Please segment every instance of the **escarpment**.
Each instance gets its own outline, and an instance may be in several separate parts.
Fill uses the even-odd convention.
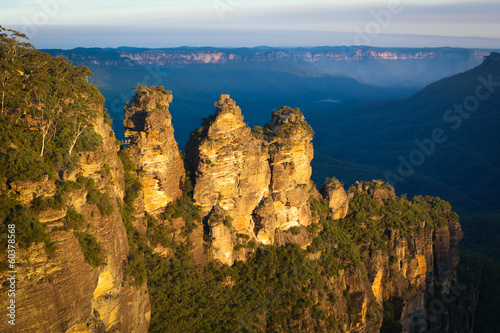
[[[150,313],[149,296],[146,283],[139,287],[124,273],[128,264],[129,248],[126,230],[119,210],[125,191],[124,174],[122,164],[117,155],[118,147],[110,125],[104,121],[102,104],[95,106],[97,115],[93,120],[92,129],[100,138],[101,143],[91,151],[78,150],[78,163],[71,169],[60,170],[58,179],[43,177],[40,182],[31,180],[8,182],[8,189],[2,193],[2,205],[6,204],[5,198],[11,193],[17,200],[33,210],[46,235],[45,242],[34,243],[30,246],[21,245],[24,239],[21,221],[15,222],[19,233],[16,254],[16,319],[14,327],[5,320],[0,321],[0,332],[96,332],[117,330],[124,332],[148,332]],[[2,297],[0,304],[6,310],[9,301],[8,297]],[[22,206],[16,206],[15,211],[23,210]],[[32,230],[30,235],[34,235],[37,230]]]
[[[377,332],[381,326],[400,322],[404,331],[415,332],[421,330],[439,332],[438,321],[443,320],[452,326],[453,319],[460,315],[444,310],[437,316],[429,306],[430,302],[440,302],[441,293],[449,293],[457,283],[455,270],[458,260],[458,243],[462,236],[457,217],[447,203],[430,198],[417,197],[411,201],[396,196],[393,188],[381,181],[358,182],[347,191],[337,179],[328,179],[319,196],[310,179],[313,150],[311,142],[313,133],[299,110],[283,107],[273,112],[270,124],[250,130],[243,121],[241,111],[227,95],[221,95],[216,105],[216,113],[203,121],[202,127],[194,131],[186,148],[186,164],[194,180],[193,199],[201,208],[207,235],[211,240],[209,244],[211,258],[229,264],[238,259],[245,259],[255,246],[297,243],[310,251],[312,257],[326,263],[330,255],[326,248],[318,252],[318,241],[313,230],[333,224],[352,239],[359,250],[350,249],[351,253],[359,251],[360,257],[356,264],[348,259],[329,285],[336,301],[335,307],[329,300],[318,300],[316,305],[337,321],[339,330],[349,331]],[[392,304],[392,313],[382,311],[382,304]],[[315,202],[322,202],[327,211],[318,208]],[[340,243],[327,245],[340,249]]]

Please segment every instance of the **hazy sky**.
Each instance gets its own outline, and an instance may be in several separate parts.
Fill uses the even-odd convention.
[[[145,47],[208,46],[256,46],[260,45],[281,46],[354,45],[389,46],[451,46],[500,48],[500,0],[471,1],[427,0],[352,0],[348,1],[304,0],[187,0],[180,1],[157,0],[0,0],[0,25],[25,32],[37,48],[51,48],[140,46]]]

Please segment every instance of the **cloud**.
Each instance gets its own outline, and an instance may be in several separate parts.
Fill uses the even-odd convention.
[[[264,44],[279,45],[326,45],[351,44],[356,31],[366,31],[366,27],[377,20],[374,14],[387,10],[388,1],[372,0],[359,0],[343,3],[321,0],[312,0],[305,2],[301,0],[251,0],[186,0],[182,2],[171,0],[146,0],[141,2],[128,0],[103,0],[70,1],[64,0],[59,9],[43,26],[34,26],[41,34],[34,39],[35,44],[46,45],[51,44],[72,45],[76,43],[111,46],[116,44],[137,46],[182,45],[260,45]],[[434,0],[409,1],[401,0],[402,13],[391,15],[389,24],[380,26],[380,31],[369,40],[374,45],[388,45],[391,37],[400,42],[405,40],[397,36],[421,35],[436,36],[429,43],[446,40],[442,36],[469,37],[468,41],[451,38],[447,45],[484,45],[489,47],[496,42],[494,38],[500,38],[500,4],[497,0],[474,2],[470,1]],[[63,0],[47,0],[29,3],[25,0],[17,2],[27,6],[7,5],[0,14],[0,22],[5,25],[15,25],[23,27],[37,12],[42,14],[47,3]],[[470,36],[477,36],[477,43],[473,43]],[[217,4],[223,4],[223,10],[217,8]],[[424,36],[413,40],[424,41]],[[73,38],[68,31],[73,31]]]

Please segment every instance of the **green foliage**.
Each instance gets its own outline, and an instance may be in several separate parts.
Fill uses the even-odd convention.
[[[250,249],[254,249],[256,248],[256,244],[254,240],[250,240],[250,236],[246,234],[243,234],[240,233],[236,234],[236,243],[237,243],[234,248],[235,251],[240,251],[238,250],[246,248]]]
[[[424,229],[433,229],[442,227],[452,220],[458,220],[458,215],[451,211],[451,207],[449,203],[438,198],[417,196],[411,200],[401,197],[384,201],[384,206],[377,204],[368,194],[355,190],[353,199],[349,202],[349,209],[352,213],[337,222],[348,234],[355,244],[369,250],[374,250],[379,249],[385,251],[389,256],[387,229],[397,229],[403,237],[422,233]]]
[[[84,232],[74,232],[75,236],[79,242],[82,252],[86,261],[91,265],[97,267],[101,266],[106,265],[105,258],[105,252],[102,247],[102,246],[96,239],[94,235]]]
[[[457,272],[459,283],[468,287],[465,291],[457,296],[458,292],[452,295],[462,300],[464,295],[470,295],[470,288],[477,290],[478,294],[476,313],[476,317],[474,321],[474,332],[483,333],[498,331],[498,322],[497,317],[500,306],[500,286],[498,282],[500,279],[500,263],[482,255],[470,252],[461,252],[459,264],[457,268]],[[470,303],[470,300],[465,301]]]
[[[13,181],[18,180],[23,181],[27,180],[40,181],[42,176],[47,174],[52,177],[60,170],[73,168],[78,160],[77,152],[95,150],[102,142],[102,138],[93,129],[93,123],[101,114],[97,111],[105,101],[95,86],[88,83],[88,79],[92,74],[85,66],[75,67],[62,58],[53,58],[36,50],[26,42],[26,36],[0,26],[0,140],[3,144],[0,150],[0,177]]]
[[[401,333],[402,331],[402,325],[398,321],[394,320],[394,315],[393,304],[388,301],[384,301],[383,305],[384,309],[384,313],[383,322],[382,326],[380,330],[381,333]]]
[[[55,255],[56,247],[55,243],[51,241],[49,237],[46,237],[44,240],[45,246],[44,248],[48,258],[50,259],[54,257]]]
[[[313,216],[319,216],[322,229],[307,250],[308,252],[313,253],[321,252],[320,264],[327,276],[334,276],[338,275],[340,270],[349,265],[361,266],[361,259],[359,249],[352,240],[350,236],[339,221],[331,219],[328,215],[328,203],[324,200],[318,200],[312,197],[310,199],[310,205]],[[313,230],[317,231],[321,228],[317,225]]]
[[[65,230],[72,230],[70,229],[78,230],[84,227],[84,225],[86,221],[85,217],[81,214],[80,214],[72,207],[68,207],[68,209],[66,215],[63,220]]]
[[[126,173],[131,172],[135,172],[136,170],[136,168],[132,160],[131,159],[130,155],[127,151],[122,149],[118,151],[118,156],[120,159],[122,163],[124,170]]]
[[[113,122],[113,121],[107,109],[104,109],[103,112],[104,122],[110,126],[112,126]]]
[[[311,196],[310,199],[310,206],[313,217],[317,217],[319,216],[325,218],[328,214],[329,208],[328,203],[324,200],[319,200]]]
[[[39,196],[32,200],[31,207],[34,211],[40,212],[47,209],[62,209],[63,207],[62,197],[56,196],[48,198],[46,198],[43,196]]]
[[[362,263],[360,255],[360,250],[353,241],[348,233],[340,222],[329,217],[322,220],[321,222],[323,229],[308,248],[308,252],[314,253],[321,252],[320,264],[323,268],[326,275],[329,276],[334,276],[338,275],[340,270],[350,265],[361,267]]]
[[[145,239],[138,232],[133,223],[135,219],[133,215],[134,209],[134,203],[137,198],[142,187],[134,164],[127,151],[121,150],[117,153],[124,167],[125,175],[125,196],[122,204],[117,200],[118,208],[127,232],[128,241],[130,250],[127,265],[125,269],[125,280],[133,280],[137,287],[142,285],[146,280],[147,269],[145,256],[151,251],[147,244]],[[148,236],[153,242],[153,246],[156,242],[161,243],[165,241],[162,239],[153,237],[158,237],[162,234],[155,231],[157,222],[155,218],[146,213],[146,217],[148,225]]]
[[[164,212],[160,215],[161,219],[168,221],[172,221],[174,219],[182,217],[186,224],[186,225],[183,229],[182,234],[185,236],[189,235],[193,230],[201,224],[200,210],[199,207],[194,204],[192,200],[192,195],[193,187],[189,178],[190,177],[186,177],[184,181],[184,188],[182,197],[175,201],[168,204]]]
[[[179,249],[172,258],[165,259],[155,255],[148,256],[148,282],[152,303],[152,317],[150,332],[182,332],[186,331],[207,332],[225,332],[258,331],[261,324],[260,316],[265,315],[269,331],[281,331],[285,328],[294,327],[299,330],[296,321],[304,317],[309,308],[313,306],[311,301],[313,291],[326,288],[319,276],[319,268],[317,263],[307,258],[307,252],[296,245],[288,245],[282,248],[275,247],[259,248],[247,262],[237,262],[231,267],[224,266],[219,268],[212,264],[204,268],[191,265],[186,249]]]
[[[34,243],[44,242],[48,237],[45,232],[45,226],[39,222],[32,210],[10,197],[5,192],[0,195],[0,221],[2,221],[0,233],[0,244],[5,245],[7,241],[7,225],[11,224],[15,225],[16,237],[16,242],[22,247],[28,247]]]
[[[100,212],[103,217],[108,216],[112,214],[115,208],[107,194],[103,193],[98,190],[94,188],[93,188],[88,191],[87,198],[87,203],[96,205]]]
[[[293,236],[294,234],[295,236],[300,234],[301,232],[301,228],[298,226],[294,226],[289,229],[289,230]]]
[[[150,86],[138,85],[137,87],[133,88],[136,92],[141,92],[158,93],[167,95],[171,95],[173,93],[170,91],[166,91],[163,86]]]
[[[43,176],[47,174],[52,174],[52,170],[42,157],[36,152],[30,149],[25,148],[17,149],[6,149],[2,146],[0,149],[0,164],[2,168],[0,171],[0,175],[6,179],[10,180],[27,181],[25,180],[41,181]],[[0,116],[0,133],[4,133],[12,130],[8,128],[3,128],[6,124]],[[10,142],[1,140],[3,143]],[[0,137],[6,135],[0,134]]]
[[[147,225],[147,236],[150,241],[150,243],[153,247],[159,244],[164,247],[175,247],[172,239],[174,230],[168,222],[161,224],[163,225],[158,225],[159,221],[153,216],[146,212],[145,214]]]
[[[284,106],[272,112],[273,121],[273,125],[266,124],[262,130],[263,131],[263,135],[269,139],[276,137],[279,138],[287,138],[295,134],[298,130],[302,130],[312,136],[314,132],[310,125],[305,121],[302,112],[297,108],[292,108]],[[284,121],[274,124],[276,118],[281,119],[287,119]]]
[[[228,228],[233,228],[232,223],[232,218],[228,215],[226,215],[223,219],[222,221],[224,225]]]

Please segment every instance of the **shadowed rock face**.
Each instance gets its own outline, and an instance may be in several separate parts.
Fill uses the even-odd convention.
[[[174,137],[174,131],[171,121],[171,116],[168,109],[169,104],[172,100],[172,95],[161,88],[139,88],[136,94],[125,108],[125,116],[124,121],[125,135],[131,139],[131,143],[127,148],[139,171],[140,179],[143,189],[144,210],[156,216],[167,204],[179,198],[182,194],[182,185],[185,173],[179,150]]]

